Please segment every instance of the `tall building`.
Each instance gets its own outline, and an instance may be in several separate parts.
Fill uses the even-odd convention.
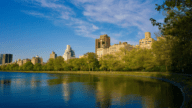
[[[56,55],[55,52],[52,51],[51,55],[50,53],[50,58],[56,59],[55,58],[57,57],[57,53]]]
[[[40,58],[37,54],[37,56],[32,58],[31,61],[34,65],[37,63],[43,64],[43,58],[42,57]]]
[[[2,64],[2,65],[7,63],[11,63],[13,59],[13,54],[0,54],[0,64]]]
[[[63,57],[65,61],[69,59],[71,59],[75,58],[75,53],[70,46],[71,45],[67,45],[67,48],[64,53]]]
[[[95,39],[95,52],[97,55],[97,49],[100,48],[109,48],[110,46],[110,37],[106,34],[102,35],[101,34],[99,39]]]
[[[145,32],[145,38],[140,40],[139,41],[139,46],[140,48],[144,48],[151,49],[152,48],[152,44],[155,40],[152,38],[151,37],[151,33],[149,32]]]

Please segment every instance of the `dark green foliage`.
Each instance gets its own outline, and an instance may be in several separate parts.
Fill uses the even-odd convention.
[[[52,58],[51,57],[48,61],[47,65],[46,63],[47,69],[49,71],[53,71],[54,69],[54,59]]]
[[[42,65],[40,63],[36,63],[33,68],[33,70],[37,71],[41,71],[42,69]]]
[[[61,71],[65,69],[63,67],[64,59],[62,56],[58,56],[54,61],[54,70],[57,71]]]
[[[178,41],[174,41],[170,50],[170,52],[171,70],[174,72],[182,72],[183,69],[185,73],[191,73],[192,67],[192,49],[191,51],[192,43],[192,29],[191,31],[192,25],[192,1],[190,0],[167,0],[161,5],[157,5],[157,11],[158,11],[162,10],[167,12],[166,18],[164,20],[164,24],[157,23],[155,19],[150,19],[153,25],[159,26],[159,28],[161,31],[162,35],[166,36],[169,35]]]
[[[32,61],[29,61],[24,64],[23,65],[23,70],[26,71],[32,71],[33,70],[33,66],[35,66],[30,62]]]

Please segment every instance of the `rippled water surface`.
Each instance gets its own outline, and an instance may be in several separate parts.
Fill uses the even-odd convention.
[[[57,74],[35,73],[30,73],[8,72],[0,72],[0,108],[45,108],[43,107],[52,108],[81,108],[98,107],[105,108],[109,107],[114,108],[118,107],[137,108],[178,108],[181,106],[183,99],[181,92],[178,88],[168,83],[152,79],[147,78],[133,77],[124,76],[104,75],[93,75],[71,74]]]

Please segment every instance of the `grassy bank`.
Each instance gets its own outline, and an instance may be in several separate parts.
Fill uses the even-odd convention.
[[[144,77],[153,78],[165,81],[171,83],[180,88],[183,93],[184,97],[184,103],[183,108],[191,108],[192,106],[192,75],[180,74],[173,73],[167,72],[129,72],[115,71],[111,72],[107,71],[5,71],[8,72],[17,72],[34,73],[60,73],[77,74],[86,74],[103,75],[123,75],[139,77]]]

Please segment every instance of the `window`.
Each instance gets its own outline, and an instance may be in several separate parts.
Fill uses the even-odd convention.
[[[100,42],[98,42],[98,48],[100,48]]]
[[[152,41],[147,41],[150,42]]]

